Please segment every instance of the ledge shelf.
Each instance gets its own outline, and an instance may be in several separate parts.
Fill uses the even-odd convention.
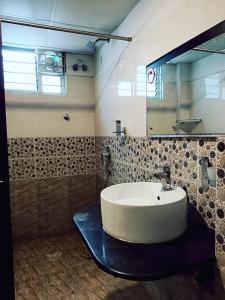
[[[161,279],[195,267],[200,267],[215,260],[215,234],[214,230],[208,228],[201,216],[193,206],[189,203],[188,212],[188,229],[184,234],[175,240],[169,242],[156,244],[137,244],[121,241],[110,236],[102,229],[101,216],[101,210],[99,205],[83,209],[74,215],[73,219],[75,226],[78,230],[90,254],[97,265],[104,271],[114,276],[137,281],[151,281]]]
[[[202,120],[200,119],[179,119],[181,120],[176,120],[176,123],[181,124],[189,124],[187,123],[193,124],[191,123],[197,124],[202,122]]]

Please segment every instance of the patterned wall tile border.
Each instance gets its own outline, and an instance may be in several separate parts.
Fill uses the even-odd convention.
[[[67,176],[80,175],[95,174],[95,138],[86,136],[82,137],[63,137],[29,138],[12,138],[8,139],[9,168],[10,181],[19,180],[24,180],[34,178],[43,178]]]
[[[152,176],[152,171],[161,166],[167,164],[171,165],[171,174],[173,183],[184,188],[187,192],[188,198],[200,213],[205,220],[208,226],[216,230],[216,255],[225,255],[225,160],[225,136],[218,137],[190,138],[162,138],[130,137],[126,145],[122,146],[119,139],[115,137],[96,137],[96,169],[97,175],[105,176],[104,170],[102,169],[100,155],[106,145],[110,145],[112,153],[111,178],[110,180],[115,184],[123,182],[142,181],[156,180]],[[208,191],[204,192],[201,186],[201,178],[200,159],[205,156],[208,157],[210,166],[215,166],[217,170],[217,184],[216,188],[210,187]]]

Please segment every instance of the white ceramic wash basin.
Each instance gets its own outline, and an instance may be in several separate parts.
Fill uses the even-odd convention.
[[[107,233],[114,237],[125,241],[137,243],[158,243],[172,240],[176,238],[184,232],[187,226],[187,204],[186,193],[182,188],[176,187],[171,191],[161,191],[162,184],[153,182],[138,182],[134,183],[126,183],[114,185],[104,189],[101,193],[101,208],[103,228]]]

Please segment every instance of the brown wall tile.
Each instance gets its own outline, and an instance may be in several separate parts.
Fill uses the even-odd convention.
[[[62,177],[17,181],[10,183],[12,222],[13,240],[33,239],[42,236],[51,236],[68,233],[74,230],[72,219],[74,213],[85,206],[96,204],[96,179],[95,175],[79,175],[81,176],[67,177]]]

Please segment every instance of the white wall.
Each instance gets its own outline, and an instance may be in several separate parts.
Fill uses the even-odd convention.
[[[67,86],[68,90],[66,96],[54,96],[19,93],[6,93],[7,123],[8,137],[41,137],[64,136],[95,136],[94,107],[94,64],[93,57],[81,55],[77,56],[72,54],[66,54],[67,72]],[[78,58],[82,59],[84,63],[88,65],[89,69],[87,73],[82,71],[74,72],[71,65],[75,64]],[[67,113],[70,115],[70,121],[66,122],[62,116]]]
[[[225,0],[219,0],[142,0],[133,10],[117,30],[114,34],[132,36],[134,40],[130,43],[119,41],[112,41],[108,44],[104,45],[97,54],[96,59],[95,95],[96,99],[96,135],[111,135],[115,128],[113,120],[120,119],[127,126],[129,134],[135,136],[142,136],[146,135],[146,96],[137,96],[136,90],[138,74],[145,72],[145,66],[190,39],[225,19]],[[118,96],[118,83],[121,81],[131,81],[132,91],[130,96]]]

